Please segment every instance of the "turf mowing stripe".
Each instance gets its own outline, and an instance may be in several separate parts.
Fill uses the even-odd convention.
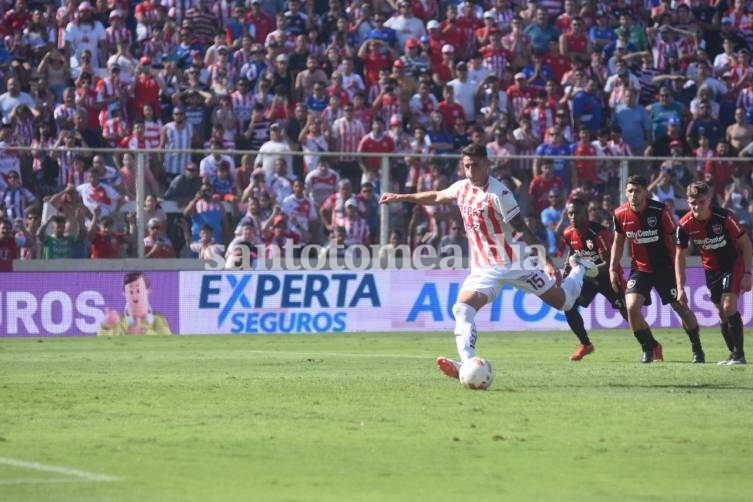
[[[120,478],[103,474],[94,473],[77,469],[60,466],[42,464],[34,462],[30,462],[6,457],[0,457],[0,464],[3,464],[15,467],[24,468],[47,472],[57,473],[80,478],[87,481],[98,482],[109,482],[122,480]]]
[[[79,478],[75,479],[71,478],[51,479],[37,478],[20,478],[18,479],[14,479],[6,480],[0,479],[0,486],[5,485],[37,484],[51,484],[74,483],[83,483],[96,482],[90,480]]]

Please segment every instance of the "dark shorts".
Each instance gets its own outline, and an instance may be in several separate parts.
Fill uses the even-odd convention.
[[[625,294],[637,293],[641,295],[645,298],[644,305],[651,305],[651,289],[655,287],[659,295],[663,305],[669,304],[676,301],[677,291],[675,274],[672,265],[654,272],[644,272],[632,269],[627,282]]]
[[[597,294],[601,294],[609,301],[613,308],[619,310],[625,305],[623,292],[617,293],[613,290],[608,276],[606,277],[599,277],[594,279],[586,278],[580,295],[577,301],[577,305],[584,307],[588,307],[591,303]]]
[[[732,269],[720,270],[705,270],[706,283],[709,290],[711,299],[713,303],[717,304],[721,302],[722,294],[731,293],[739,296],[741,290],[740,285],[743,274],[743,267],[742,260],[737,259]]]

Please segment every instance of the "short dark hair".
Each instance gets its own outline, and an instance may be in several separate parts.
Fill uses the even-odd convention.
[[[576,197],[570,199],[569,204],[571,204],[577,208],[575,209],[581,209],[586,210],[587,206],[586,202],[580,198]]]
[[[140,278],[143,278],[147,289],[150,289],[150,282],[148,278],[142,272],[138,271],[139,272],[128,272],[124,275],[123,280],[123,287],[136,281]]]
[[[630,184],[647,188],[648,184],[647,180],[644,176],[640,175],[630,175],[627,179],[626,185],[630,185]]]
[[[486,146],[477,144],[470,144],[464,148],[461,152],[463,156],[473,157],[487,159],[487,153]]]

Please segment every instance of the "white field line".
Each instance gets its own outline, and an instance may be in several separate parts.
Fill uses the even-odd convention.
[[[95,473],[67,467],[43,464],[5,457],[0,457],[0,463],[14,467],[61,474],[74,477],[87,482],[109,482],[122,480],[120,478],[104,474]],[[14,484],[14,481],[20,480],[0,480],[0,484]],[[57,482],[66,482],[55,480],[47,480],[48,483]],[[35,482],[43,482],[41,481],[32,481]]]

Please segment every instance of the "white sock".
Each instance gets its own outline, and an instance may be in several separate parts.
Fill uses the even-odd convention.
[[[567,311],[572,308],[580,295],[582,289],[585,273],[585,268],[579,264],[571,268],[571,270],[567,277],[563,280],[561,286],[565,294],[565,301],[562,310]]]
[[[458,351],[462,362],[475,357],[475,345],[477,337],[477,333],[474,321],[474,318],[477,312],[474,308],[467,304],[461,303],[456,303],[453,307],[453,314],[455,318],[455,338]]]

